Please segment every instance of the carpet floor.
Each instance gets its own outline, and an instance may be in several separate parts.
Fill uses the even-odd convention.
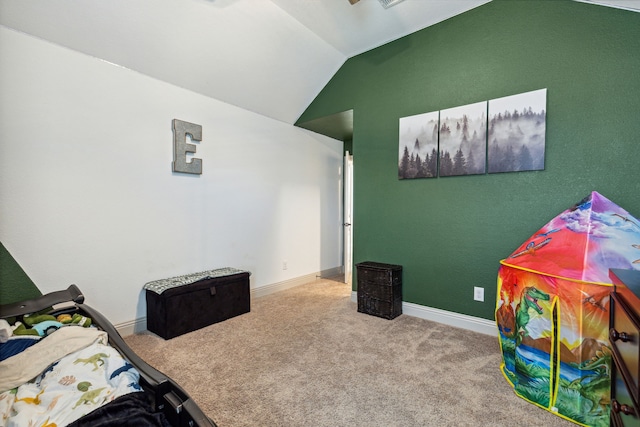
[[[493,426],[570,426],[575,425],[516,396],[499,369],[501,357],[497,338],[405,315],[389,320],[358,313],[348,285],[333,280],[321,279],[311,283],[252,300],[251,312],[166,341],[149,332],[124,337],[126,342],[145,360],[177,381],[219,427],[301,426]]]

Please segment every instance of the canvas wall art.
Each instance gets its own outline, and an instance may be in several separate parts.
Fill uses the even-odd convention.
[[[496,99],[488,101],[489,105],[488,154],[488,169],[489,173],[544,170],[546,119],[546,89],[534,91]]]
[[[439,111],[404,117],[399,119],[399,152],[398,175],[398,179],[432,178],[437,176],[438,146],[438,133]]]
[[[476,103],[440,111],[439,137],[440,151],[439,175],[442,177],[447,176],[484,174],[486,170],[486,125],[487,101]]]

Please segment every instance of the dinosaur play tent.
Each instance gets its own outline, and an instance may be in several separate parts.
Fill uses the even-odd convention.
[[[512,254],[501,262],[498,277],[496,316],[503,359],[500,369],[519,396],[562,417],[587,426],[609,426],[611,352],[608,343],[609,299],[611,285],[608,273],[610,268],[640,269],[640,223],[627,212],[596,192],[592,192],[587,198],[554,218],[526,241]]]

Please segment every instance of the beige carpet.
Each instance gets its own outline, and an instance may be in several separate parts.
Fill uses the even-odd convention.
[[[393,320],[386,320],[357,312],[357,305],[350,300],[351,289],[343,283],[330,280],[319,280],[309,284],[253,300],[251,312],[185,335],[166,341],[150,333],[128,336],[125,341],[143,358],[178,382],[220,427],[305,426],[568,426],[575,425],[517,397],[498,369],[501,359],[497,338],[403,315]]]

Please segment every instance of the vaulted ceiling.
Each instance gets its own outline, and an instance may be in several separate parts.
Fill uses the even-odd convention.
[[[215,99],[288,123],[293,123],[346,60],[351,57],[484,4],[491,0],[407,0],[385,10],[377,0],[361,0],[352,6],[348,0],[10,0],[0,0],[0,24],[7,27],[144,74]],[[588,2],[640,10],[640,0],[608,0]]]

